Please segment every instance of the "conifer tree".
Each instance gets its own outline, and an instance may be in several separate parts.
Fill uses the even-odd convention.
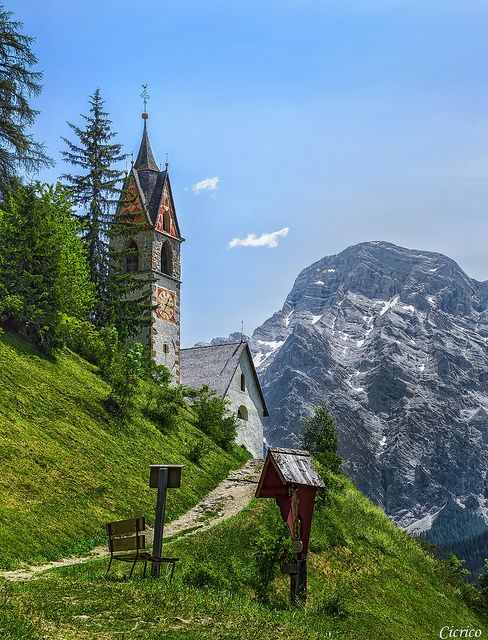
[[[18,177],[19,170],[34,171],[53,163],[45,153],[44,146],[34,140],[27,130],[33,124],[38,113],[29,103],[29,98],[36,96],[41,92],[42,86],[40,82],[43,72],[31,70],[38,60],[31,49],[32,38],[21,33],[22,23],[12,19],[12,14],[0,4],[0,186],[4,192]]]
[[[84,244],[79,236],[79,223],[73,216],[67,195],[60,185],[38,185],[19,186],[8,195],[0,209],[0,324],[21,334],[34,341],[42,351],[50,352],[62,343],[61,324],[64,314],[85,321],[92,312],[94,296]]]
[[[65,174],[61,177],[65,185],[71,190],[74,204],[79,207],[77,214],[81,219],[83,227],[82,235],[87,245],[92,279],[95,284],[99,302],[95,311],[95,319],[101,323],[105,314],[104,307],[107,296],[107,282],[109,265],[108,252],[108,234],[113,218],[113,212],[120,193],[120,181],[124,173],[115,166],[127,156],[121,151],[122,145],[112,141],[117,134],[111,128],[112,123],[103,107],[104,103],[97,88],[89,99],[90,115],[81,115],[85,122],[85,127],[81,128],[69,122],[67,123],[78,139],[76,144],[63,137],[68,149],[62,152],[64,159],[72,165],[79,168],[79,174]]]
[[[312,453],[316,458],[324,467],[336,472],[338,471],[342,460],[337,454],[339,442],[337,431],[334,419],[324,403],[314,407],[312,414],[305,421],[304,427],[299,437],[300,445],[305,449]]]

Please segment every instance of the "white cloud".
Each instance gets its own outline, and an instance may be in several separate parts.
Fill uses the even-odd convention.
[[[219,177],[215,176],[216,177],[208,178],[204,179],[192,185],[192,189],[193,193],[198,194],[203,191],[216,191],[218,187]]]
[[[286,237],[289,231],[288,226],[280,230],[268,233],[264,233],[259,236],[255,234],[249,234],[244,238],[233,238],[228,244],[228,248],[233,248],[237,246],[244,246],[261,247],[274,248],[278,246],[279,238]]]

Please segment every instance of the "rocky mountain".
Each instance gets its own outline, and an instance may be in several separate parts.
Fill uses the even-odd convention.
[[[294,446],[304,418],[318,402],[326,402],[336,419],[340,436],[340,450],[347,468],[359,488],[381,505],[394,522],[412,532],[428,532],[433,539],[461,540],[486,530],[488,511],[488,282],[478,282],[468,277],[454,261],[441,254],[406,249],[384,242],[368,242],[347,248],[339,254],[323,258],[300,273],[282,308],[255,331],[250,341],[270,412],[266,439],[275,446]]]

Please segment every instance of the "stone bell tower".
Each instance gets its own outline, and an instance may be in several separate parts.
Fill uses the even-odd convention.
[[[151,355],[157,363],[165,365],[173,375],[176,382],[180,383],[180,291],[181,279],[180,254],[182,239],[180,232],[173,199],[167,162],[163,171],[159,169],[152,152],[147,129],[148,115],[145,110],[142,116],[144,123],[143,133],[138,155],[126,178],[117,214],[120,220],[129,217],[138,225],[133,237],[128,240],[127,247],[130,251],[130,256],[127,260],[126,271],[136,272],[148,281],[151,291],[151,306],[156,308],[151,313],[151,324],[137,339],[149,345]]]

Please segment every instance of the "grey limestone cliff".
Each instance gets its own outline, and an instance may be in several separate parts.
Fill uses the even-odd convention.
[[[380,505],[395,522],[411,531],[435,531],[434,522],[450,520],[452,537],[470,535],[484,528],[488,518],[488,282],[480,283],[468,277],[454,261],[440,254],[406,249],[383,242],[369,242],[353,246],[333,256],[323,258],[300,273],[282,308],[255,331],[250,341],[270,413],[266,439],[274,445],[295,445],[304,418],[318,402],[326,402],[336,419],[340,436],[340,449],[347,469],[360,488]]]

